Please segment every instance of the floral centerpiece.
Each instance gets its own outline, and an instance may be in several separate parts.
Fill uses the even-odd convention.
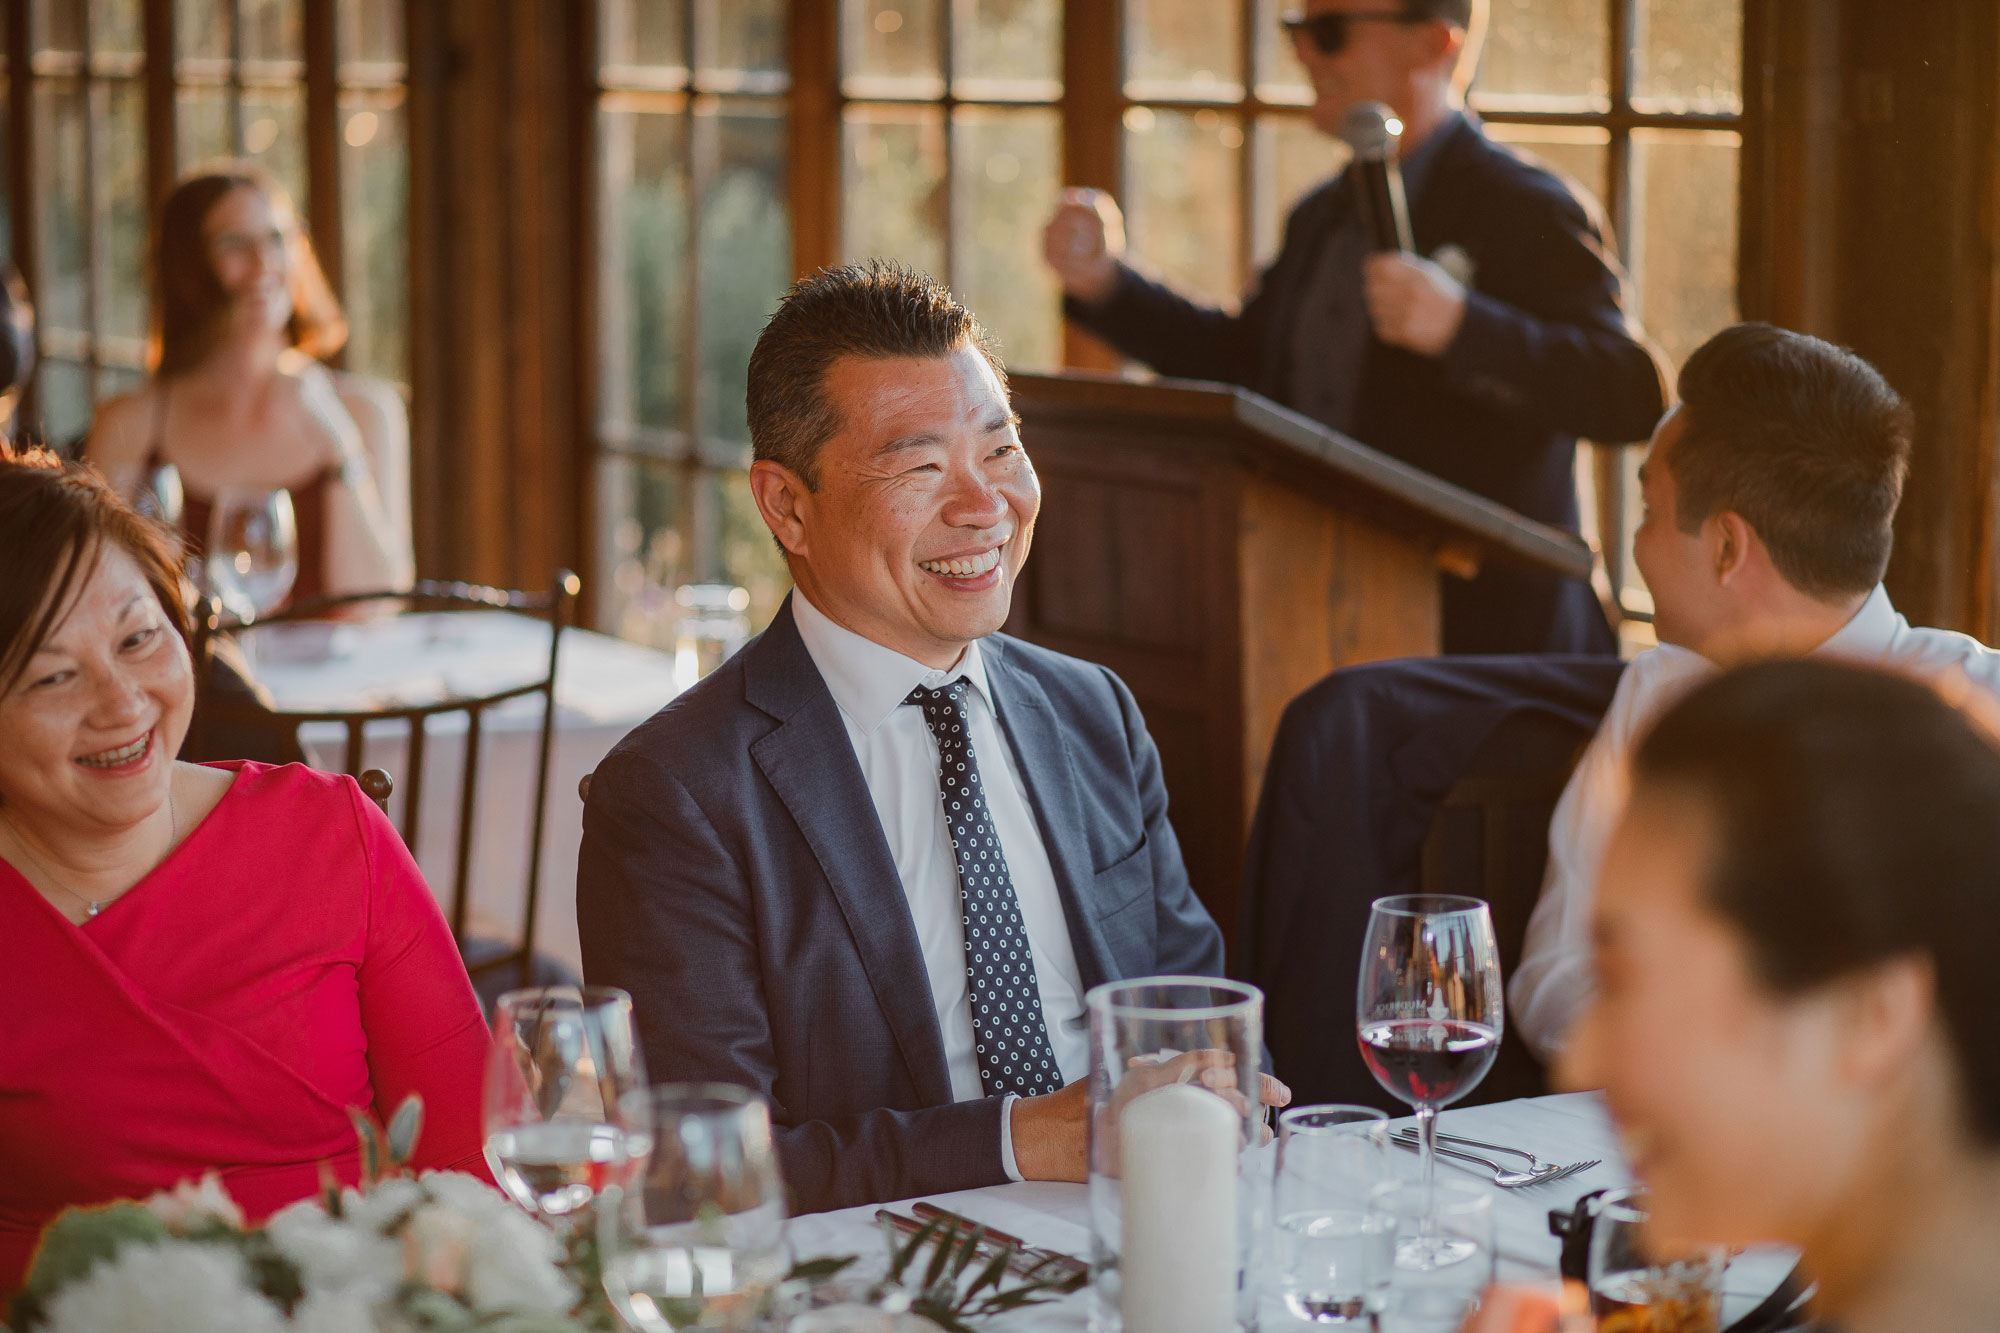
[[[578,1333],[617,1327],[594,1280],[594,1260],[567,1254],[559,1240],[482,1180],[461,1172],[405,1172],[421,1123],[421,1104],[413,1098],[397,1111],[386,1134],[365,1116],[355,1115],[362,1144],[362,1187],[341,1189],[329,1180],[320,1197],[299,1201],[252,1228],[214,1174],[141,1201],[67,1210],[50,1224],[11,1317],[17,1333],[85,1333],[142,1328],[158,1333],[424,1333],[479,1329],[497,1333]]]

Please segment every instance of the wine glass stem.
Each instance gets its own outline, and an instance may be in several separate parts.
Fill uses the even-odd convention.
[[[1421,1177],[1423,1191],[1422,1217],[1419,1233],[1427,1237],[1435,1234],[1436,1219],[1435,1196],[1437,1109],[1435,1105],[1419,1103],[1415,1108],[1420,1146]]]

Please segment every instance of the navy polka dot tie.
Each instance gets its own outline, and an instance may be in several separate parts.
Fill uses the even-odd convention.
[[[978,1065],[986,1094],[1037,1095],[1063,1087],[1047,1033],[1032,954],[1014,886],[984,794],[970,738],[966,696],[970,684],[962,678],[939,690],[917,687],[904,702],[921,707],[939,749],[940,792],[961,884],[968,983]]]

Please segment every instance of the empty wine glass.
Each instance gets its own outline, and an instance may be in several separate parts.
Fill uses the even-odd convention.
[[[760,1327],[768,1301],[787,1271],[783,1236],[786,1207],[767,1101],[751,1090],[727,1085],[662,1085],[629,1097],[627,1121],[646,1124],[654,1147],[647,1164],[618,1189],[607,1191],[597,1217],[604,1288],[621,1315],[637,1333],[669,1333],[678,1329],[742,1329]]]
[[[206,547],[205,574],[210,589],[238,621],[250,622],[277,609],[287,599],[298,572],[298,541],[292,500],[287,490],[225,487],[214,496]]]
[[[484,1107],[485,1151],[495,1179],[518,1205],[561,1231],[606,1188],[619,1183],[652,1146],[645,1123],[631,1124],[623,1098],[645,1086],[642,1058],[635,1042],[629,995],[613,988],[556,986],[509,991],[496,1003],[485,1083]]]
[[[1357,988],[1357,1024],[1361,1053],[1381,1087],[1415,1108],[1419,1131],[1424,1198],[1434,1198],[1437,1110],[1470,1092],[1492,1067],[1503,1034],[1503,1002],[1497,944],[1487,903],[1476,898],[1441,895],[1412,895],[1378,899],[1372,906]],[[1398,1245],[1397,1264],[1421,1268],[1456,1263],[1470,1257],[1463,1245],[1432,1229]]]

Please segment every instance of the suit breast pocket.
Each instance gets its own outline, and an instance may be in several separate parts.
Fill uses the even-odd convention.
[[[1153,895],[1153,868],[1148,837],[1142,834],[1139,845],[1093,875],[1092,902],[1095,913],[1101,921],[1124,913],[1138,903],[1150,901]],[[1152,913],[1146,912],[1149,922]]]

